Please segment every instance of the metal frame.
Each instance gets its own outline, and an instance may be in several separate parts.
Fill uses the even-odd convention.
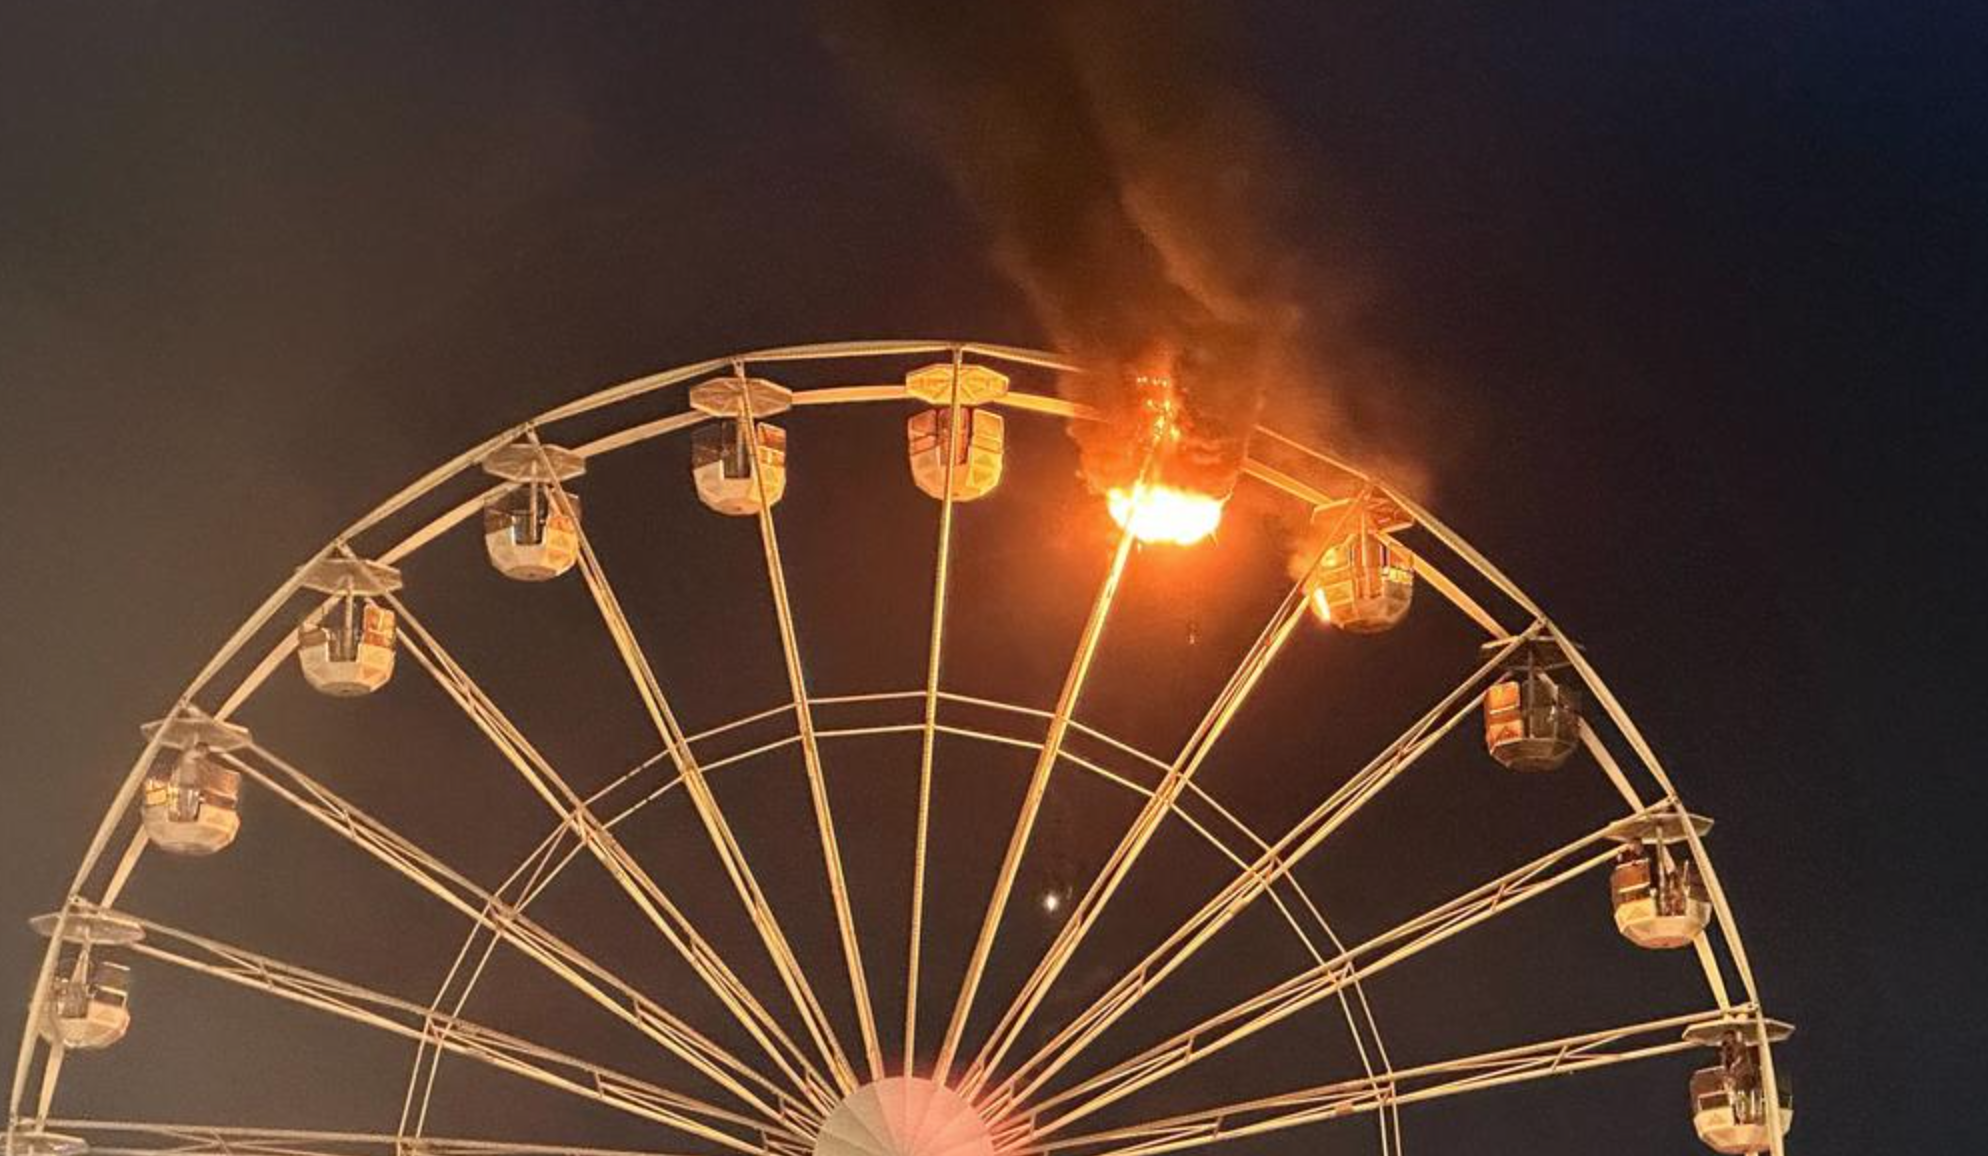
[[[88,1141],[88,1151],[109,1156],[400,1156],[417,1151],[428,1156],[671,1156],[665,1153],[574,1145],[561,1142],[511,1142],[426,1136],[411,1146],[398,1134],[321,1130],[260,1128],[228,1125],[90,1120],[49,1120],[50,1130]]]
[[[385,995],[188,932],[137,919],[149,934],[130,951],[413,1039],[418,1045],[398,1128],[391,1134],[57,1119],[52,1111],[65,1055],[39,1039],[36,1020],[71,919],[115,911],[148,845],[131,806],[165,729],[153,729],[85,850],[31,991],[9,1102],[8,1152],[55,1133],[80,1133],[101,1152],[337,1156],[430,1149],[436,1156],[651,1155],[424,1135],[442,1056],[465,1056],[654,1122],[697,1143],[770,1156],[805,1152],[824,1114],[861,1080],[805,973],[707,783],[708,774],[795,745],[802,752],[868,1079],[887,1073],[821,758],[823,744],[862,734],[916,734],[920,750],[902,1071],[914,1071],[936,738],[948,734],[1032,751],[1035,766],[938,1053],[938,1079],[969,1055],[956,1083],[989,1119],[1003,1151],[1081,1151],[1087,1156],[1147,1156],[1345,1116],[1376,1115],[1383,1155],[1402,1152],[1401,1105],[1695,1047],[1650,1035],[1716,1021],[1750,1030],[1759,1047],[1769,1110],[1779,1117],[1769,1023],[1725,891],[1693,824],[1681,828],[1713,901],[1715,924],[1695,945],[1713,1010],[1418,1067],[1397,1068],[1388,1058],[1361,982],[1605,862],[1606,827],[1351,948],[1339,941],[1292,872],[1299,862],[1469,716],[1498,658],[1485,663],[1283,835],[1267,840],[1232,816],[1192,778],[1304,615],[1302,583],[1287,597],[1179,753],[1161,759],[1084,726],[1076,710],[1134,547],[1121,534],[1056,700],[1049,709],[976,699],[944,689],[943,666],[954,515],[949,454],[945,497],[939,502],[928,663],[923,687],[827,699],[809,693],[771,509],[757,517],[791,700],[692,735],[678,721],[584,530],[581,572],[662,744],[662,752],[589,797],[579,796],[396,595],[385,595],[406,626],[402,644],[547,805],[556,826],[499,887],[484,890],[273,753],[253,744],[221,757],[264,789],[340,835],[470,921],[461,951],[427,1003]],[[1056,354],[977,343],[888,340],[774,348],[698,362],[603,389],[491,436],[393,494],[308,559],[249,616],[181,692],[165,719],[231,721],[296,646],[282,614],[328,565],[397,564],[473,516],[497,492],[481,469],[492,453],[553,439],[574,418],[614,416],[614,430],[571,448],[574,463],[692,428],[712,415],[692,407],[655,416],[656,402],[686,383],[789,363],[942,358],[1014,371],[1082,372]],[[1560,643],[1613,735],[1585,727],[1584,745],[1624,802],[1624,817],[1686,814],[1668,775],[1629,715],[1576,646],[1512,581],[1418,503],[1338,457],[1264,428],[1244,472],[1252,482],[1318,510],[1370,492],[1407,512],[1417,575],[1508,652],[1535,636]],[[1049,778],[1059,767],[1104,777],[1145,799],[1112,855],[994,1029],[967,1051],[966,1029]],[[1022,1030],[1163,822],[1180,821],[1236,866],[1237,876],[1036,1054],[1009,1062]],[[770,1070],[734,1055],[524,914],[553,878],[583,854],[599,864],[752,1036]],[[1085,1135],[1066,1131],[1082,1117],[1179,1073],[1256,1031],[1329,1000],[1341,1008],[1365,1077]],[[511,947],[706,1077],[725,1105],[653,1085],[475,1024],[460,1015],[498,943]],[[1269,898],[1313,962],[1143,1053],[1056,1085],[1059,1077],[1109,1028],[1258,899]],[[794,1006],[800,1038],[746,986],[612,832],[619,822],[679,787],[689,797]],[[921,401],[896,386],[855,383],[795,391],[793,407]],[[1072,421],[1096,416],[1049,394],[1014,390],[986,404]],[[907,708],[904,722],[839,726],[821,720],[850,704]],[[438,495],[454,503],[426,521],[410,515],[415,503]],[[1489,607],[1451,576],[1467,573],[1489,590]],[[751,393],[740,390],[740,418],[751,432]],[[774,731],[728,753],[709,749]]]

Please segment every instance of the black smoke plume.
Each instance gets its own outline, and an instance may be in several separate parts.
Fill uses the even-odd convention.
[[[1223,72],[1223,37],[1214,6],[1179,2],[841,0],[830,4],[830,40],[854,75],[919,133],[989,230],[998,266],[1022,288],[1052,339],[1095,371],[1068,377],[1066,393],[1103,411],[1106,422],[1077,428],[1087,478],[1099,489],[1126,484],[1139,466],[1148,381],[1170,381],[1182,438],[1166,480],[1217,494],[1232,487],[1268,387],[1303,361],[1295,352],[1294,260],[1277,245],[1281,148],[1267,118]]]

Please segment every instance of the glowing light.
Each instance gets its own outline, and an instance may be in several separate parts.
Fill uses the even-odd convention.
[[[1062,905],[1062,897],[1055,891],[1051,891],[1044,894],[1041,899],[1041,906],[1045,913],[1053,915],[1059,911]]]
[[[1330,624],[1332,620],[1331,609],[1324,590],[1322,587],[1313,589],[1309,599],[1312,611],[1320,622]]]
[[[1206,537],[1218,527],[1223,511],[1223,498],[1161,485],[1112,490],[1107,494],[1110,512],[1114,520],[1141,542],[1190,545]]]

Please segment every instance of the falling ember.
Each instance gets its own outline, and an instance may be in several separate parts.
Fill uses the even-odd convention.
[[[1190,545],[1206,537],[1216,529],[1222,517],[1224,502],[1222,498],[1164,485],[1136,485],[1129,488],[1113,488],[1107,495],[1110,512],[1114,520],[1140,542]]]

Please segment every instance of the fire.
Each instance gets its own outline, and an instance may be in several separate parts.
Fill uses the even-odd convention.
[[[1315,588],[1311,593],[1309,601],[1312,611],[1320,622],[1330,624],[1332,620],[1331,610],[1323,588]]]
[[[1214,496],[1163,485],[1146,485],[1129,488],[1113,488],[1107,495],[1111,517],[1141,542],[1187,545],[1200,541],[1216,529],[1222,516],[1225,500]]]

